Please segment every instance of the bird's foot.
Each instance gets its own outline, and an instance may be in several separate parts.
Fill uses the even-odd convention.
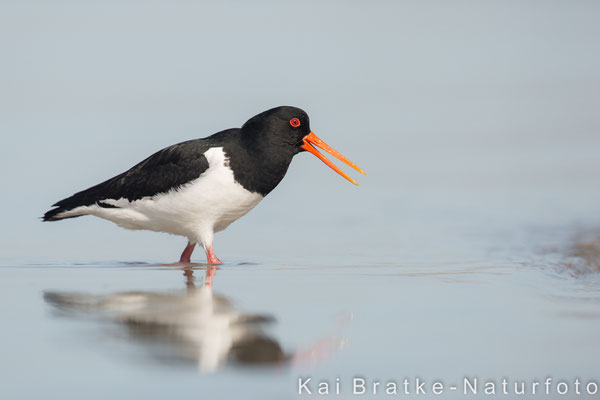
[[[186,247],[182,253],[180,257],[179,263],[190,263],[191,261],[191,256],[194,250],[196,243],[197,242],[188,242],[187,246]]]
[[[216,264],[218,265],[223,264],[217,257],[214,253],[214,252],[211,245],[210,247],[209,247],[205,250],[208,264]]]

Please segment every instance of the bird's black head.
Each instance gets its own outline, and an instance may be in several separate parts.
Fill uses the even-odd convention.
[[[351,182],[357,185],[357,183],[319,152],[316,147],[322,149],[363,174],[362,170],[324,142],[311,131],[309,118],[306,112],[299,108],[288,106],[280,106],[261,113],[248,120],[241,128],[241,139],[247,149],[252,149],[275,162],[285,164],[285,169],[295,154],[304,151],[312,153],[337,172]]]
[[[310,123],[309,118],[306,112],[299,108],[288,106],[281,106],[263,112],[249,119],[242,127],[242,137],[249,142],[256,144],[260,144],[263,148],[268,147],[278,152],[282,152],[286,155],[293,155],[302,151],[303,138],[310,134]]]

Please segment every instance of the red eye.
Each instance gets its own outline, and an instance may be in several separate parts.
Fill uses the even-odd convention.
[[[300,126],[300,120],[297,118],[292,118],[290,121],[290,125],[295,128]]]

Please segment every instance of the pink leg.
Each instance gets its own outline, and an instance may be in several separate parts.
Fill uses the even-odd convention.
[[[186,247],[182,253],[179,262],[182,263],[190,263],[191,259],[191,256],[194,250],[196,243],[197,242],[188,242],[187,246]]]
[[[205,249],[207,259],[207,263],[212,264],[222,264],[222,263],[216,256],[213,251],[212,246],[211,246],[207,248],[209,249]]]

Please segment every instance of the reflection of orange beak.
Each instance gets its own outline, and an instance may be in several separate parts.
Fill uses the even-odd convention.
[[[367,175],[360,168],[328,145],[319,138],[311,131],[310,133],[303,138],[304,144],[300,147],[313,154],[335,171],[355,185],[359,184],[357,183],[339,168],[330,161],[315,148],[315,146],[327,152],[341,161],[364,175]]]

